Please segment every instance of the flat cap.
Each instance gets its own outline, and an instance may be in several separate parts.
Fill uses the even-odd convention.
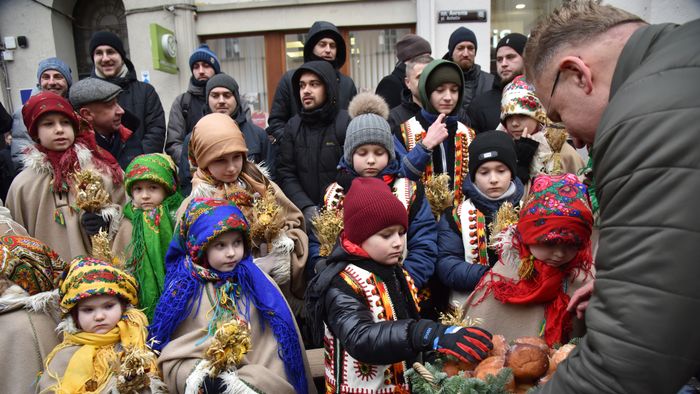
[[[69,99],[72,105],[76,110],[87,104],[94,102],[106,102],[115,98],[121,93],[122,89],[117,85],[98,78],[86,78],[73,84],[69,92]]]

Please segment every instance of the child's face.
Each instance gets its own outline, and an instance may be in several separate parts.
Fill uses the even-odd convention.
[[[447,115],[451,114],[456,107],[459,97],[459,87],[456,83],[447,82],[438,86],[430,95],[430,103],[438,112]]]
[[[581,248],[579,246],[566,244],[536,244],[534,245],[529,245],[530,251],[534,257],[548,265],[555,267],[559,267],[571,262]]]
[[[241,232],[237,231],[228,231],[216,237],[208,246],[206,252],[206,258],[211,268],[221,272],[231,272],[235,267],[243,258],[245,254],[245,244]]]
[[[134,207],[136,208],[146,210],[155,208],[161,204],[166,197],[166,191],[160,184],[146,180],[135,181],[132,187],[131,191]]]
[[[211,174],[213,178],[221,182],[227,183],[231,183],[236,181],[242,169],[244,157],[242,153],[238,152],[234,152],[221,156],[210,163],[207,168]]]
[[[512,176],[511,172],[507,166],[503,163],[498,161],[488,161],[478,167],[475,176],[475,185],[482,193],[491,198],[497,198],[503,195],[509,188]]]
[[[66,150],[73,144],[75,137],[73,126],[68,117],[60,113],[50,112],[43,115],[39,118],[37,130],[38,134],[38,138],[40,145],[49,150],[61,152]]]
[[[357,148],[354,152],[352,158],[352,165],[355,171],[362,177],[372,177],[377,175],[387,166],[389,159],[389,154],[383,146],[374,144],[365,144]]]
[[[76,307],[78,310],[78,322],[81,330],[88,333],[105,334],[114,328],[120,320],[124,311],[123,306],[118,297],[114,295],[96,295],[79,301]]]
[[[529,134],[534,134],[539,131],[539,123],[534,119],[528,116],[520,114],[515,114],[513,115],[509,115],[505,120],[505,126],[509,134],[515,139],[520,139],[521,136],[526,127]]]
[[[365,240],[360,246],[374,261],[384,265],[394,265],[399,264],[402,258],[405,241],[405,229],[400,225],[393,225],[382,230],[374,234]]]

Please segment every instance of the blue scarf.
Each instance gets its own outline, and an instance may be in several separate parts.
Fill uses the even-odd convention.
[[[420,112],[423,118],[431,124],[435,122],[440,114],[433,114],[429,112],[422,108]],[[447,115],[444,119],[446,125],[452,125],[457,124],[458,120],[459,120],[458,116],[454,115]]]
[[[218,294],[222,290],[233,300],[243,316],[248,318],[250,302],[258,309],[263,330],[268,323],[278,343],[278,355],[284,364],[287,378],[298,393],[308,393],[308,388],[302,353],[293,317],[284,298],[278,290],[254,263],[250,254],[249,226],[240,210],[230,201],[219,199],[196,198],[191,201],[181,224],[171,242],[166,257],[166,268],[165,289],[156,307],[153,322],[149,328],[149,337],[154,349],[160,351],[169,343],[173,332],[191,313],[196,304],[198,308],[207,282],[213,282]],[[207,267],[204,258],[207,245],[219,235],[228,231],[241,231],[244,235],[247,254],[231,272],[221,272]],[[213,335],[218,319],[226,315],[217,303],[207,335]]]
[[[524,193],[524,187],[519,178],[514,177],[508,190],[504,195],[497,199],[491,199],[486,196],[479,190],[478,190],[475,185],[468,176],[464,181],[462,190],[465,197],[471,200],[475,207],[486,216],[493,217],[503,203],[508,202],[512,203],[516,208]],[[511,193],[508,193],[513,186],[515,190]]]

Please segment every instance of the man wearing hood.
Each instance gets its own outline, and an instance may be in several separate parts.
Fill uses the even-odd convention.
[[[245,109],[242,104],[238,82],[232,77],[223,73],[219,73],[210,78],[206,84],[205,95],[207,102],[198,118],[210,113],[222,113],[230,116],[238,125],[244,137],[248,151],[246,155],[248,161],[256,163],[268,163],[270,151],[270,143],[264,129],[247,120]],[[191,132],[186,136],[182,145],[182,153],[178,162],[181,192],[185,196],[189,195],[192,187],[191,183],[192,179],[188,157],[188,147],[191,136]]]
[[[351,78],[340,73],[339,69],[345,64],[347,51],[345,41],[335,25],[325,21],[316,21],[309,30],[304,47],[304,59],[305,63],[316,60],[323,60],[329,63],[334,70],[335,78],[339,86],[338,90],[337,101],[339,109],[347,109],[350,101],[357,93],[355,85]],[[301,107],[295,98],[298,94],[298,85],[292,85],[292,76],[296,70],[289,70],[283,76],[277,86],[269,116],[267,132],[274,144],[273,149],[277,147],[277,142],[281,139],[285,126],[289,120],[300,112]],[[270,163],[270,170],[275,171],[274,163]]]
[[[122,40],[112,32],[102,31],[96,33],[92,36],[89,46],[94,65],[92,76],[108,81],[119,86],[123,91],[119,96],[118,103],[124,110],[123,124],[134,132],[134,140],[141,142],[143,153],[159,153],[163,151],[165,136],[165,125],[164,112],[158,95],[152,85],[137,80],[136,74],[133,64],[126,56]]]
[[[482,71],[479,65],[474,63],[477,49],[477,41],[475,33],[470,29],[463,27],[459,27],[450,36],[448,47],[448,52],[444,55],[443,59],[451,61],[459,65],[464,75],[464,79],[462,108],[465,112],[473,98],[492,88],[494,80],[494,76],[488,72]]]
[[[165,150],[175,163],[180,162],[184,139],[191,132],[195,125],[203,115],[207,104],[207,97],[205,93],[207,82],[214,76],[221,72],[219,60],[215,53],[211,50],[207,44],[202,44],[190,55],[189,62],[191,77],[187,91],[176,97],[171,107],[167,129]]]
[[[52,92],[66,98],[68,98],[70,88],[72,84],[71,68],[61,59],[53,57],[40,61],[37,70],[37,89],[31,93],[34,94],[44,91]],[[24,156],[23,152],[26,147],[35,144],[28,132],[22,116],[22,105],[13,113],[12,122],[12,134],[11,153],[16,172],[20,172],[24,168],[23,160]]]
[[[339,89],[336,71],[329,62],[316,60],[305,63],[292,74],[292,85],[297,87],[294,97],[295,105],[302,109],[286,125],[280,145],[278,177],[285,195],[303,212],[308,228],[311,219],[316,213],[323,199],[323,195],[328,185],[335,181],[339,161],[342,156],[346,130],[350,120],[347,110],[339,108]]]
[[[471,122],[471,126],[478,133],[489,130],[494,130],[500,125],[501,105],[501,101],[503,89],[508,84],[516,77],[524,73],[524,60],[522,56],[527,40],[525,35],[517,33],[511,33],[502,38],[497,45],[496,52],[496,61],[498,78],[494,81],[493,88],[482,94],[475,97],[472,101],[467,110],[467,114]]]

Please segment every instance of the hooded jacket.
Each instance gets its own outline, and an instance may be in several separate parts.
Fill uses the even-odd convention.
[[[207,101],[205,95],[206,80],[202,85],[191,76],[187,91],[176,98],[171,107],[168,122],[165,150],[168,155],[170,155],[174,162],[178,163],[181,157],[181,151],[186,151],[186,147],[183,143],[185,136],[191,132],[197,122],[204,115],[204,110],[207,106]],[[185,107],[187,107],[187,111],[185,114]]]
[[[696,44],[700,33],[700,18],[682,25],[664,24],[640,27],[629,39],[620,54],[612,79],[608,104],[598,126],[592,148],[593,174],[599,206],[599,241],[595,264],[597,272],[594,294],[586,311],[587,334],[548,384],[541,389],[540,393],[677,393],[682,385],[700,372],[700,337],[697,332],[700,321],[700,298],[698,252],[700,241],[700,212],[691,205],[700,193],[700,161],[697,150],[698,131],[697,120],[700,104],[696,81],[700,67],[700,47]]]
[[[462,106],[462,110],[465,114],[472,100],[476,97],[491,89],[494,83],[495,77],[491,74],[485,71],[482,71],[480,65],[475,63],[469,70],[463,70],[464,80]],[[453,61],[452,53],[448,52],[443,57],[444,60]]]
[[[346,131],[350,118],[347,111],[339,108],[338,101],[338,85],[335,71],[329,63],[324,61],[312,61],[305,64],[296,70],[292,78],[294,86],[298,86],[302,73],[309,71],[319,76],[323,82],[326,90],[326,101],[319,107],[310,111],[303,110],[287,123],[280,148],[278,174],[282,189],[289,199],[301,210],[311,206],[320,206],[325,189],[335,180],[338,162],[343,155],[343,148]],[[295,95],[296,106],[302,107],[299,95]]]
[[[124,57],[124,63],[129,70],[125,78],[115,77],[104,79],[110,82],[119,85],[123,90],[118,99],[119,104],[125,111],[134,116],[124,116],[123,125],[133,131],[134,135],[126,142],[125,155],[134,157],[140,154],[151,153],[159,153],[163,152],[166,131],[164,113],[159,96],[152,85],[137,80],[136,73],[132,62]],[[93,66],[92,77],[99,78]]]
[[[337,54],[334,62],[329,62],[335,70],[334,77],[339,85],[337,99],[339,109],[347,109],[350,101],[358,93],[353,80],[349,77],[340,73],[339,69],[346,63],[346,43],[337,28],[331,23],[323,21],[318,21],[313,24],[308,33],[304,48],[304,63],[316,60],[323,60],[313,54],[313,49],[317,42],[324,38],[331,38],[336,42]],[[292,84],[292,77],[296,70],[289,70],[282,77],[277,86],[269,116],[267,134],[273,136],[276,140],[280,140],[286,124],[289,120],[300,112],[300,106],[298,84]]]

